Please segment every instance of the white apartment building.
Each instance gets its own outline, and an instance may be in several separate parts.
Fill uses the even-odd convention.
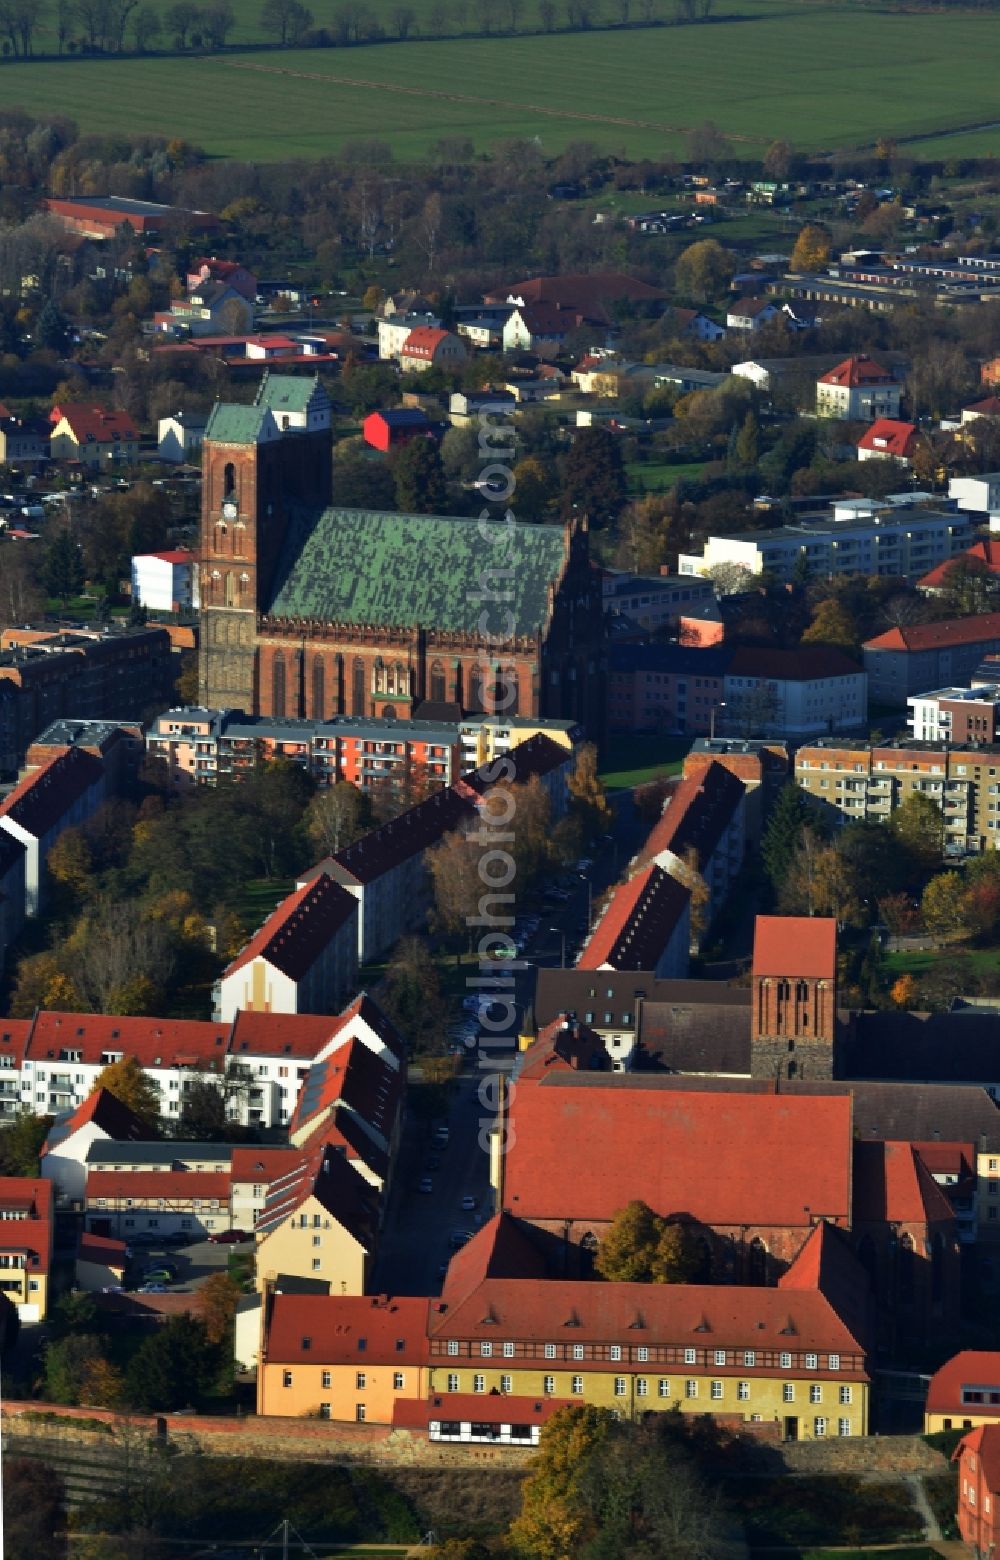
[[[857,518],[840,518],[839,505],[831,518],[804,519],[785,526],[759,531],[709,536],[701,555],[680,554],[678,568],[681,575],[705,575],[719,565],[738,565],[757,575],[766,571],[781,580],[790,580],[803,564],[814,577],[861,574],[914,580],[965,550],[973,539],[973,525],[969,515],[915,507],[900,507]]]
[[[413,314],[410,313],[377,319],[379,360],[390,360],[399,361],[403,346],[412,331],[420,327],[440,328],[441,322],[438,317],[429,313]]]
[[[196,555],[188,549],[181,548],[144,555],[134,555],[131,561],[132,602],[150,610],[175,613],[198,608],[198,576]]]

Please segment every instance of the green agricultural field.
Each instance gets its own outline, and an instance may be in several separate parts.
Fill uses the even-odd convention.
[[[1,102],[39,112],[59,108],[88,129],[183,135],[218,155],[268,160],[322,155],[353,139],[377,137],[389,141],[400,158],[419,157],[442,135],[470,136],[482,150],[503,138],[532,136],[551,154],[573,140],[587,139],[634,156],[677,154],[686,131],[711,117],[750,157],[778,135],[803,148],[820,149],[871,143],[880,136],[938,138],[914,144],[930,151],[964,140],[957,133],[1000,117],[994,60],[1000,49],[1000,16],[968,14],[882,14],[843,6],[751,15],[705,25],[507,38],[470,38],[343,49],[7,64],[0,67]],[[993,137],[982,130],[968,136],[969,149],[989,150]]]

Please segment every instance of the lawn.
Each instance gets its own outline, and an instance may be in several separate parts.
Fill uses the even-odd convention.
[[[255,931],[275,908],[294,888],[294,881],[290,879],[254,879],[246,883],[233,903],[232,908],[236,914],[251,931]]]
[[[799,1545],[809,1554],[809,1544],[882,1544],[919,1538],[923,1524],[912,1504],[908,1489],[900,1483],[867,1485],[855,1477],[840,1475],[824,1477],[733,1479],[727,1483],[727,1495],[736,1513],[743,1522],[752,1551],[785,1545]]]
[[[218,155],[264,160],[321,156],[350,140],[376,137],[391,143],[399,157],[421,157],[440,136],[469,136],[482,149],[504,138],[537,137],[546,154],[582,138],[633,156],[665,156],[682,151],[684,132],[711,117],[723,131],[742,138],[735,149],[755,158],[776,135],[809,150],[872,143],[877,137],[946,136],[995,119],[995,57],[1000,47],[1000,16],[967,13],[894,15],[840,6],[730,18],[708,25],[501,38],[468,38],[342,49],[3,64],[4,103],[49,113],[54,103],[88,131],[147,132],[189,138]]]
[[[706,462],[672,463],[631,463],[626,467],[630,492],[636,494],[664,492],[684,479],[699,479]]]
[[[609,740],[600,777],[608,790],[629,789],[663,776],[681,773],[684,759],[691,746],[690,739],[653,735],[614,736]]]
[[[1000,976],[1000,950],[967,948],[956,944],[944,949],[887,952],[884,962],[884,968],[889,978],[894,980],[906,973],[918,977],[928,974],[942,960],[952,966],[958,960],[962,968],[966,968],[978,975],[991,974]]]

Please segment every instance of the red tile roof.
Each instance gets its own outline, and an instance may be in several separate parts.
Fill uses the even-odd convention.
[[[873,1306],[869,1276],[850,1247],[847,1234],[820,1220],[789,1269],[777,1281],[780,1290],[817,1290],[823,1294],[856,1338],[867,1338],[870,1334],[873,1317]]]
[[[494,1425],[513,1424],[543,1425],[561,1408],[580,1405],[580,1400],[541,1396],[536,1398],[500,1393],[494,1389],[491,1393],[475,1394],[450,1393],[433,1395],[425,1400],[398,1398],[394,1399],[392,1425],[401,1428],[426,1428],[431,1421],[452,1421]]]
[[[884,1223],[889,1222],[920,1224],[953,1221],[953,1209],[943,1189],[937,1183],[911,1143],[862,1141],[855,1144],[854,1165],[854,1216],[856,1221]]]
[[[138,441],[140,434],[130,416],[120,409],[109,409],[77,403],[63,402],[58,407],[62,419],[66,420],[74,438],[79,443],[117,443],[123,440]]]
[[[42,1156],[57,1149],[85,1125],[92,1124],[106,1133],[109,1138],[121,1142],[145,1141],[150,1138],[149,1128],[127,1106],[105,1088],[95,1090],[67,1116],[53,1124],[41,1151]]]
[[[278,1291],[273,1298],[266,1348],[267,1363],[295,1364],[382,1363],[405,1359],[408,1364],[422,1362],[427,1356],[427,1314],[429,1302],[425,1297],[343,1296],[285,1294]]]
[[[44,1273],[48,1271],[51,1245],[51,1224],[49,1220],[33,1219],[0,1219],[0,1252],[24,1254],[30,1258],[29,1272]]]
[[[32,1220],[52,1220],[54,1193],[52,1183],[45,1178],[25,1178],[14,1176],[0,1177],[0,1219],[12,1211],[22,1212],[27,1211]]]
[[[340,1047],[327,1058],[314,1064],[298,1095],[289,1129],[292,1138],[341,1108],[354,1113],[371,1132],[388,1141],[392,1137],[404,1089],[401,1073],[357,1038],[353,1038],[345,1045]]]
[[[942,562],[917,582],[917,589],[927,589],[938,588],[946,584],[949,572],[955,565],[966,561],[982,563],[991,575],[1000,575],[1000,540],[988,538],[976,542],[962,553],[955,557]]]
[[[877,362],[863,353],[847,358],[819,378],[819,383],[853,388],[874,385],[895,383],[892,375]]]
[[[617,888],[578,959],[576,968],[597,970],[607,965],[614,969],[654,969],[674,934],[689,904],[690,891],[657,865],[649,865]]]
[[[704,871],[727,828],[732,822],[744,798],[745,788],[741,780],[725,766],[713,760],[698,774],[681,779],[668,797],[662,813],[644,843],[637,858],[640,864],[644,864],[669,851],[675,858],[683,859],[689,850],[694,850],[698,870]]]
[[[243,1055],[286,1057],[301,1060],[313,1060],[346,1022],[344,1015],[284,1014],[239,1010],[234,1021],[230,1051],[233,1056]]]
[[[865,432],[857,442],[857,449],[874,451],[881,454],[907,458],[912,454],[917,432],[916,425],[906,422],[884,418],[875,421]]]
[[[1000,397],[991,395],[964,406],[963,410],[976,413],[981,416],[1000,416]]]
[[[985,1484],[995,1500],[1000,1496],[1000,1426],[992,1424],[978,1426],[964,1435],[956,1448],[951,1460],[958,1462],[966,1452],[978,1455]],[[971,1407],[981,1412],[981,1405],[964,1405],[967,1418]]]
[[[255,1233],[263,1239],[285,1223],[292,1214],[313,1198],[367,1251],[373,1251],[378,1224],[378,1192],[334,1147],[324,1144],[311,1152],[301,1155],[298,1166],[271,1183],[264,1206],[255,1226]]]
[[[435,351],[449,335],[449,331],[439,328],[423,326],[411,329],[402,346],[402,355],[419,357],[425,359],[433,358]]]
[[[161,561],[176,565],[191,564],[196,561],[196,554],[191,550],[182,548],[178,549],[161,551],[143,556],[156,558]]]
[[[612,323],[612,305],[621,300],[638,302],[663,300],[666,296],[663,291],[626,274],[615,271],[605,271],[540,277],[518,281],[505,288],[496,289],[484,298],[484,302],[505,302],[508,296],[523,298],[526,305],[548,303],[579,311],[598,322]]]
[[[97,756],[81,747],[68,747],[37,769],[30,772],[14,789],[0,806],[0,818],[8,817],[35,838],[43,838],[88,790],[100,781],[104,773],[103,763]]]
[[[685,1214],[711,1225],[808,1226],[816,1215],[847,1221],[851,1211],[852,1111],[850,1096],[805,1096],[670,1092],[642,1087],[641,1074],[606,1081],[600,1074],[559,1073],[519,1088],[510,1108],[515,1138],[506,1158],[504,1206],[519,1217],[607,1221],[631,1199],[642,1198],[660,1215]]]
[[[773,916],[757,915],[755,929],[752,970],[755,977],[794,977],[834,980],[836,975],[837,926],[835,918],[820,917]]]
[[[228,1048],[229,1026],[202,1021],[141,1017],[122,1017],[96,1014],[42,1011],[37,1014],[25,1055],[33,1061],[66,1059],[61,1053],[68,1051],[78,1052],[85,1063],[101,1064],[103,1055],[112,1053],[133,1056],[143,1068],[190,1066],[205,1070],[222,1066]]]
[[[100,1264],[124,1271],[127,1260],[127,1247],[124,1241],[84,1231],[80,1236],[76,1255],[78,1261]]]
[[[291,1172],[301,1164],[302,1156],[298,1150],[285,1146],[277,1147],[234,1147],[231,1158],[230,1169],[230,1183],[268,1183]]]
[[[358,912],[358,901],[327,874],[322,874],[291,893],[281,902],[223,973],[223,980],[260,957],[293,981],[301,981],[349,921],[354,921]]]
[[[546,1276],[546,1261],[543,1251],[532,1239],[530,1230],[506,1212],[493,1216],[450,1261],[442,1288],[442,1299],[450,1306],[455,1306],[488,1279],[506,1279],[510,1278],[543,1280]]]
[[[1000,639],[1000,613],[984,613],[963,618],[895,627],[867,641],[863,650],[894,650],[910,652],[939,649]]]
[[[224,1172],[182,1171],[177,1170],[161,1171],[90,1170],[87,1177],[86,1197],[92,1212],[95,1199],[104,1198],[111,1202],[131,1198],[135,1200],[151,1198],[180,1201],[195,1199],[216,1200],[228,1207],[230,1192],[230,1175]]]
[[[984,1415],[990,1411],[990,1405],[962,1405],[961,1395],[963,1386],[990,1387],[1000,1393],[1000,1352],[965,1350],[953,1356],[933,1374],[929,1385],[924,1412],[936,1414],[970,1413],[972,1409]],[[1000,1402],[992,1406],[996,1417],[1000,1421]]]

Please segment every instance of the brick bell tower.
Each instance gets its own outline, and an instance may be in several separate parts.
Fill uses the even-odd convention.
[[[276,565],[287,530],[290,505],[320,510],[331,502],[332,456],[329,401],[319,381],[265,373],[252,406],[217,403],[210,414],[202,454],[199,698],[202,705],[257,711],[257,634],[259,618],[267,609]]]
[[[756,917],[752,975],[751,1076],[772,1081],[803,1079],[828,1080],[837,1076],[837,1005],[836,920],[824,917],[760,916]]]

